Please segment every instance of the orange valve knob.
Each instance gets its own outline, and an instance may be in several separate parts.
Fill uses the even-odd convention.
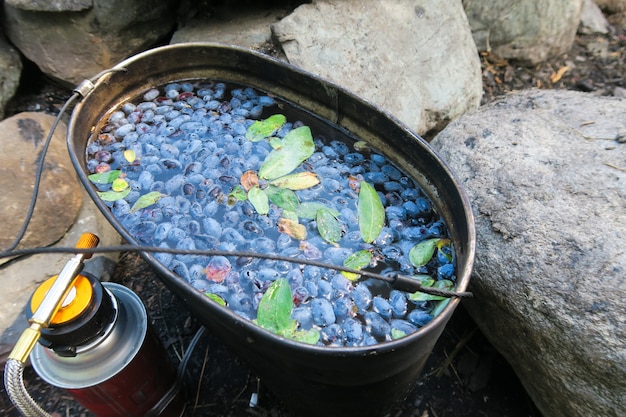
[[[84,249],[95,248],[99,243],[99,238],[95,234],[87,232],[87,233],[82,234],[77,243],[75,248]],[[90,259],[93,254],[84,254],[83,259]]]

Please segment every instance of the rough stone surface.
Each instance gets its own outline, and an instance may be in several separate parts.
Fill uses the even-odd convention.
[[[89,10],[78,12],[67,11],[59,12],[30,11],[16,8],[7,3],[4,4],[4,23],[6,34],[11,41],[27,58],[35,63],[47,75],[65,83],[72,87],[134,54],[150,47],[170,33],[174,29],[176,18],[175,0],[156,2],[148,0],[125,1],[121,0],[93,0],[93,6]]]
[[[88,9],[92,7],[94,0],[5,0],[6,3],[13,7],[24,10],[35,11],[53,12],[66,11],[80,11]]]
[[[0,248],[5,249],[12,243],[19,231],[31,200],[37,162],[47,136],[54,121],[54,117],[43,113],[29,112],[16,115],[0,122],[0,142],[2,149],[0,156],[0,187],[3,191],[0,195],[0,205],[3,209],[0,214]],[[19,247],[47,246],[59,240],[67,231],[75,221],[82,201],[82,189],[77,180],[74,168],[71,163],[65,142],[66,127],[63,123],[59,123],[45,158],[45,164],[33,217]]]
[[[4,116],[4,108],[8,101],[13,97],[17,90],[19,85],[22,68],[21,58],[18,51],[7,42],[3,35],[0,34],[0,121]]]
[[[351,90],[389,112],[420,134],[442,127],[446,122],[479,105],[482,92],[480,64],[467,21],[460,2],[453,2],[402,0],[391,2],[381,2],[370,0],[320,0],[299,6],[293,13],[272,26],[275,37],[280,42],[289,62]]]
[[[626,11],[626,0],[595,0],[596,4],[603,10],[605,10],[610,13],[616,13]]]
[[[584,0],[579,29],[578,28],[579,33],[588,34],[600,33],[605,34],[609,33],[610,24],[596,3],[592,0]]]
[[[252,6],[242,10],[235,10],[229,7],[222,7],[210,16],[200,15],[189,21],[176,30],[171,39],[170,44],[189,42],[214,42],[240,46],[252,49],[259,50],[271,42],[271,25],[288,14],[288,10],[280,8],[269,10],[265,8]]]
[[[565,91],[529,91],[507,96],[451,122],[431,143],[457,175],[467,191],[476,217],[477,239],[477,256],[471,288],[476,297],[464,304],[483,332],[512,365],[544,417],[626,416],[626,318],[623,307],[626,296],[626,210],[626,100]]]
[[[463,3],[475,41],[479,51],[491,51],[506,59],[514,59],[526,64],[533,65],[549,58],[566,52],[572,44],[579,24],[583,0],[548,0],[539,2],[534,0],[464,0]]]

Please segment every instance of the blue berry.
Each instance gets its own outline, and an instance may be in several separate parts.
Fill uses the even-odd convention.
[[[336,322],[336,317],[332,305],[328,299],[322,298],[316,298],[310,302],[313,319],[315,324],[321,327],[328,326]]]

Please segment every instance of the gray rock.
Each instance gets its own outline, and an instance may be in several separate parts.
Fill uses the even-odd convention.
[[[272,34],[270,26],[286,15],[289,11],[280,8],[272,9],[250,6],[243,10],[230,7],[230,5],[224,5],[209,17],[202,14],[188,21],[181,27],[174,32],[170,44],[190,42],[213,42],[240,46],[257,50],[263,50],[272,42],[271,38]]]
[[[534,0],[464,0],[463,4],[479,51],[491,51],[503,58],[517,60],[530,66],[566,52],[572,45],[579,24],[583,0],[547,0],[539,2]]]
[[[596,4],[603,10],[609,13],[617,13],[621,12],[626,11],[626,0],[595,0]]]
[[[51,12],[68,11],[79,11],[86,10],[92,7],[93,3],[93,0],[5,0],[5,2],[11,6],[22,10]]]
[[[15,94],[19,86],[20,79],[22,68],[21,58],[18,51],[7,42],[3,35],[0,35],[0,120],[4,118],[5,107],[8,102]]]
[[[471,37],[469,27],[460,2],[452,2],[403,0],[382,2],[370,0],[319,0],[298,7],[293,13],[272,26],[275,37],[280,42],[289,62],[304,69],[334,82],[369,100],[392,114],[421,135],[440,128],[450,120],[479,105],[482,94],[482,82],[479,58]]]
[[[0,187],[3,191],[0,195],[0,207],[4,207],[0,213],[0,248],[5,249],[13,242],[20,229],[31,200],[37,162],[48,133],[55,119],[53,115],[31,112],[18,114],[0,122],[0,142],[2,149],[0,156]],[[77,217],[82,201],[82,189],[77,180],[75,171],[71,163],[65,142],[66,127],[63,123],[59,123],[47,153],[36,205],[31,222],[21,243],[18,247],[47,246],[57,241],[66,233]]]
[[[156,2],[145,0],[124,1],[120,0],[93,0],[93,6],[87,10],[79,11],[38,11],[26,10],[11,6],[7,1],[4,5],[4,23],[6,34],[11,41],[28,59],[32,61],[47,75],[72,87],[134,54],[150,47],[171,33],[176,23],[176,1],[172,0]]]
[[[451,122],[431,143],[456,174],[467,191],[475,213],[477,234],[477,255],[471,289],[476,297],[464,304],[486,336],[511,364],[535,403],[545,417],[626,416],[626,323],[624,300],[626,296],[626,146],[626,100],[567,91],[531,91],[509,95]]]
[[[584,34],[592,34],[596,33],[605,34],[609,33],[609,29],[610,25],[601,10],[593,0],[584,0],[579,29],[578,32]]]

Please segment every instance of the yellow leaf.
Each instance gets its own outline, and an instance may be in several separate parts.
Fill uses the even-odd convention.
[[[112,190],[116,192],[119,192],[125,190],[129,186],[127,182],[124,178],[118,177],[113,181],[112,186]]]
[[[132,164],[136,159],[136,154],[134,150],[125,150],[123,154],[124,154],[124,158],[130,163]]]
[[[556,73],[553,73],[550,77],[551,82],[554,83],[558,82],[562,77],[569,69],[569,67],[568,66],[564,66],[558,69]]]
[[[306,239],[307,235],[306,227],[296,221],[290,219],[284,218],[280,218],[278,222],[278,230],[296,239],[301,241]]]

